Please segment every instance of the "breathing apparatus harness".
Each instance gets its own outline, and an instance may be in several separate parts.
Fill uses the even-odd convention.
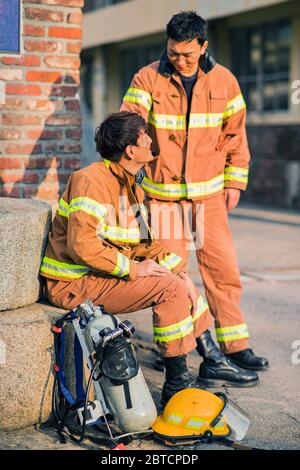
[[[130,443],[135,433],[127,433],[114,436],[109,424],[114,418],[100,379],[106,376],[113,385],[123,385],[127,407],[130,407],[129,380],[136,376],[139,370],[139,366],[133,346],[130,340],[134,333],[134,326],[127,320],[118,323],[117,318],[105,311],[103,305],[95,308],[90,300],[82,304],[59,319],[51,328],[54,335],[55,355],[54,373],[55,371],[52,405],[58,435],[62,444],[66,442],[65,434],[74,442],[81,443],[84,438],[88,438],[93,442],[106,445],[111,449],[123,449],[125,444]],[[73,324],[75,332],[74,341],[74,356],[76,380],[76,395],[74,396],[68,386],[65,370],[65,342],[66,328],[68,324]],[[110,322],[115,328],[105,327],[99,331],[95,329],[88,331],[87,326],[90,319],[94,316],[96,309],[109,318]],[[83,387],[83,354],[87,363],[90,373],[86,388]],[[88,401],[92,383],[95,389],[97,400]],[[91,426],[98,432],[98,436],[86,432],[86,426]],[[73,420],[72,424],[70,418],[71,412]]]

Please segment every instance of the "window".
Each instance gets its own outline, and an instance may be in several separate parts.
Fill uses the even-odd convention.
[[[93,65],[93,56],[91,55],[82,53],[81,58],[80,78],[81,88],[81,95],[83,98],[89,112],[92,113],[93,109],[92,92]]]
[[[239,80],[247,105],[249,110],[261,113],[266,112],[287,111],[289,107],[289,90],[290,68],[291,42],[291,25],[289,20],[281,20],[276,22],[261,24],[257,26],[244,28],[234,28],[231,35],[232,43],[232,61],[231,68]]]
[[[126,49],[120,51],[120,67],[122,72],[121,77],[121,96],[124,96],[129,86],[134,74],[141,68],[146,65],[150,63],[160,59],[165,49],[165,42],[164,42],[154,45],[136,48]]]
[[[10,0],[9,2],[6,0],[0,0],[0,53],[20,53],[20,0]]]
[[[108,6],[123,2],[129,0],[89,0],[87,1],[86,1],[84,6],[83,8],[83,12],[85,13]]]

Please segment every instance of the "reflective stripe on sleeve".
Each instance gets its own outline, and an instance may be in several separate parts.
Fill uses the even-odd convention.
[[[58,214],[64,217],[68,218],[69,216],[69,207],[68,203],[61,198],[60,198],[58,210]]]
[[[152,103],[152,99],[151,94],[141,89],[137,88],[129,88],[127,91],[126,95],[124,96],[123,100],[141,105],[146,108],[147,112],[151,109]]]
[[[116,265],[114,269],[110,274],[114,276],[121,277],[127,276],[129,274],[130,266],[129,259],[125,256],[119,252],[118,251],[117,257],[117,261]]]
[[[107,213],[106,207],[100,203],[90,198],[86,197],[78,197],[71,200],[69,204],[61,198],[59,204],[58,213],[62,216],[69,218],[70,214],[77,211],[83,211],[95,217],[99,220],[103,220]]]
[[[246,106],[243,96],[240,94],[233,99],[229,101],[228,102],[223,116],[224,120],[237,113],[241,110],[247,107]]]
[[[248,176],[249,170],[244,168],[232,166],[226,166],[224,172],[224,180],[227,181],[235,181],[245,183],[249,182],[248,181]]]
[[[77,211],[83,211],[95,217],[99,220],[103,220],[107,213],[107,210],[105,206],[104,206],[100,203],[90,198],[86,197],[78,197],[71,200],[69,206],[69,212],[70,214]]]
[[[115,241],[126,243],[137,244],[140,242],[140,232],[139,228],[124,228],[116,226],[109,226],[105,224],[100,224],[97,228],[97,235],[102,238],[110,240]]]
[[[49,258],[45,256],[42,261],[40,271],[46,274],[53,275],[57,277],[69,279],[77,279],[88,273],[90,271],[87,267],[79,265],[65,263]]]
[[[174,253],[171,253],[167,255],[160,261],[159,262],[160,265],[165,267],[169,270],[172,271],[182,260],[182,258]]]

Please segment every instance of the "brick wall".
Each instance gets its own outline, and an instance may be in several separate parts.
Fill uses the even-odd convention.
[[[270,125],[256,126],[252,125],[247,127],[248,140],[252,158],[250,169],[249,184],[247,190],[243,195],[243,201],[274,205],[283,207],[300,208],[300,138],[299,125]]]
[[[54,205],[65,186],[70,174],[80,167],[81,139],[81,122],[78,92],[81,42],[82,32],[82,12],[83,0],[23,0],[22,21],[23,48],[22,55],[0,55],[0,121],[0,196],[34,198],[46,200]]]

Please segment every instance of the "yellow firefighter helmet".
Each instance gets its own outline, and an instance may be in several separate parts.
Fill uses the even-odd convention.
[[[164,439],[180,439],[191,438],[199,436],[226,437],[231,440],[242,440],[248,429],[250,422],[248,416],[223,393],[218,393],[214,394],[205,390],[193,388],[189,388],[176,393],[169,401],[165,407],[162,415],[157,418],[152,427],[157,437]]]

